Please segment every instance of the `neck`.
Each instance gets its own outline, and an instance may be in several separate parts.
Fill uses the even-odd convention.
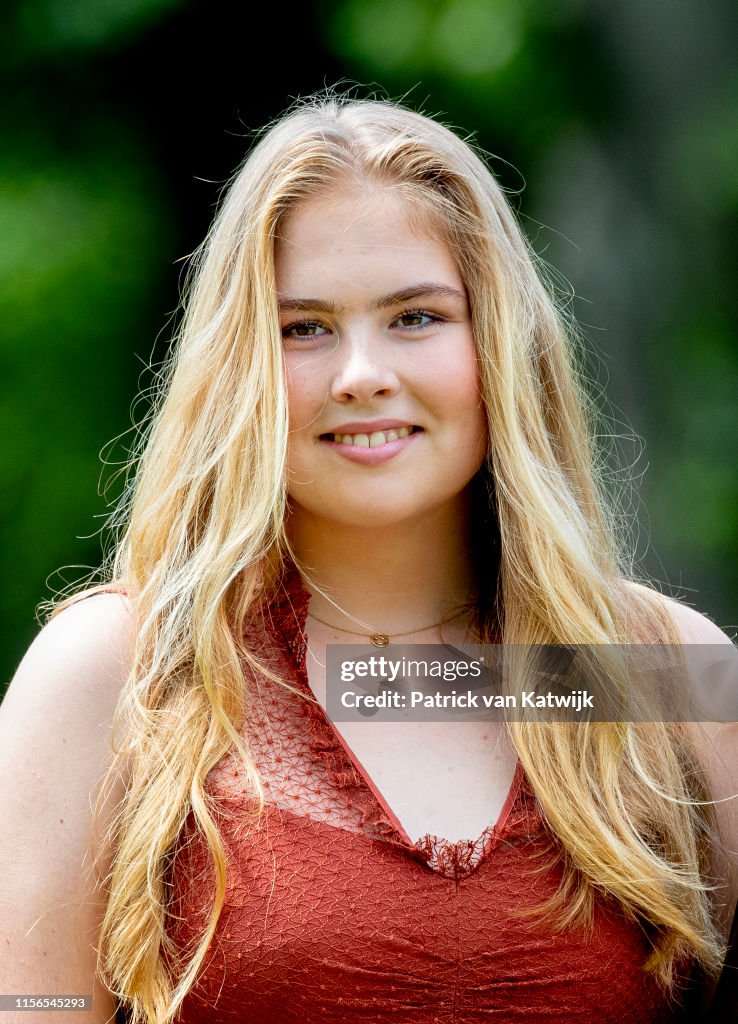
[[[310,611],[338,627],[357,628],[356,619],[374,629],[390,632],[410,630],[436,623],[458,606],[474,598],[477,585],[474,571],[467,502],[464,498],[464,507],[440,508],[410,522],[379,528],[369,528],[327,522],[302,509],[294,511],[289,524],[292,547],[312,596]]]

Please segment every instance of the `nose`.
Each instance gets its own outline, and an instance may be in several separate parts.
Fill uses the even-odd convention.
[[[390,397],[400,390],[400,381],[394,368],[390,346],[384,346],[380,340],[372,338],[370,333],[358,332],[353,334],[342,334],[335,353],[337,361],[336,369],[331,382],[331,397],[337,402],[348,402],[352,400],[367,402],[376,397]]]

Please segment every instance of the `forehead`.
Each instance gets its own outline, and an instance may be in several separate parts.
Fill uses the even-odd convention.
[[[306,201],[287,214],[281,223],[275,243],[275,266],[279,293],[318,284],[335,288],[350,282],[356,285],[358,276],[385,279],[397,285],[397,275],[434,279],[459,285],[461,281],[455,259],[443,236],[440,226],[415,203],[402,196],[372,188],[344,190]]]

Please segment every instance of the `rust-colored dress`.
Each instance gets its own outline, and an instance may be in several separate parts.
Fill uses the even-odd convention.
[[[557,935],[536,920],[522,920],[511,913],[551,895],[560,879],[557,868],[534,873],[551,841],[519,763],[500,817],[477,840],[453,843],[431,835],[414,844],[321,708],[260,677],[250,682],[252,697],[248,718],[254,756],[266,788],[267,806],[256,832],[245,813],[255,803],[241,779],[237,760],[228,754],[209,775],[208,790],[217,799],[228,870],[226,902],[199,981],[186,998],[177,1020],[181,1024],[385,1024],[473,1024],[508,1022],[655,1024],[674,1020],[675,1008],[641,968],[649,948],[643,930],[604,898],[598,904],[592,934],[569,930]],[[253,626],[262,659],[305,694],[311,694],[305,664],[304,628],[309,597],[293,572],[281,594]],[[205,845],[188,819],[171,870],[172,910],[180,918],[169,930],[179,947],[196,939],[207,916],[212,880]]]

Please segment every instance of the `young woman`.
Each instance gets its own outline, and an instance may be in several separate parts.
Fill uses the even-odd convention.
[[[138,465],[109,583],[59,609],[27,653],[0,715],[2,810],[0,905],[9,922],[0,975],[4,992],[93,993],[92,1022],[110,1020],[120,1004],[136,1022],[274,1022],[675,1021],[689,979],[718,975],[738,887],[731,851],[736,847],[736,729],[662,724],[333,723],[326,715],[326,644],[376,642],[547,644],[731,643],[708,619],[630,579],[598,486],[584,395],[568,335],[502,191],[472,148],[440,124],[392,103],[325,98],[303,102],[264,135],[233,182],[198,258],[180,336]]]

